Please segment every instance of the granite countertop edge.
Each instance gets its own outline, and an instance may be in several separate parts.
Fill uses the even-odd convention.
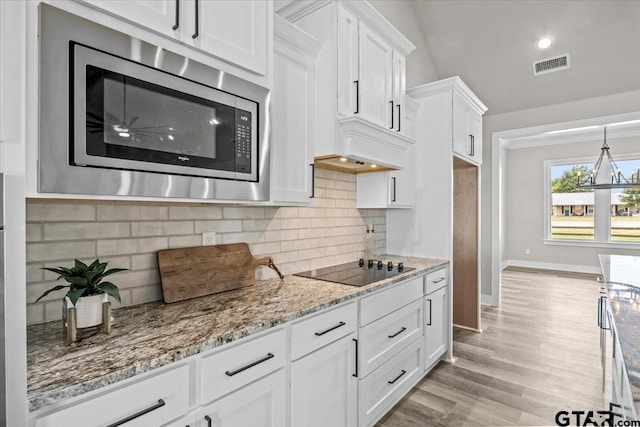
[[[318,304],[312,304],[298,311],[244,327],[235,329],[230,333],[225,333],[199,342],[184,348],[176,348],[163,356],[131,365],[83,382],[71,385],[62,385],[39,390],[28,391],[27,395],[29,412],[33,412],[56,403],[65,399],[69,399],[136,376],[185,359],[246,337],[266,330],[316,312],[382,289],[405,280],[426,274],[441,268],[450,262],[446,260],[436,259],[401,257],[405,260],[405,265],[415,267],[416,269],[391,278],[362,287],[355,287],[332,284],[336,286],[343,286],[351,292]],[[252,288],[263,285],[273,284],[278,279],[270,279],[257,282]],[[327,286],[328,282],[312,279],[304,279],[308,282],[314,282],[318,286]],[[434,264],[426,267],[418,265],[420,261]],[[295,275],[295,279],[301,279]]]

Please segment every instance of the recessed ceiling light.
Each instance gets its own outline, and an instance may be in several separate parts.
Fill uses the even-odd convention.
[[[376,168],[378,166],[376,164],[372,164],[371,166],[372,168]]]
[[[536,44],[537,48],[543,50],[549,48],[553,43],[552,37],[546,36],[538,40]]]
[[[348,159],[344,157],[343,157],[341,158],[340,159],[341,162],[346,162]]]

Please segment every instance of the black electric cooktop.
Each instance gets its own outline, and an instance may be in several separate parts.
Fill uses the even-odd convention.
[[[404,267],[402,263],[395,265],[390,262],[376,261],[371,260],[367,261],[360,260],[348,263],[306,271],[294,274],[296,276],[311,278],[321,280],[353,286],[363,286],[395,276],[416,269],[409,267]]]

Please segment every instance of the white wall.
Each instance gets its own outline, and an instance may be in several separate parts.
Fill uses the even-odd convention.
[[[492,115],[490,111],[483,117],[483,141],[482,194],[482,223],[481,230],[482,252],[482,294],[491,295],[491,276],[492,228],[491,224],[492,214],[492,196],[491,192],[492,156],[491,135],[495,132],[548,124],[632,112],[640,110],[640,91],[633,91],[549,106],[532,109]],[[510,204],[510,200],[505,197],[504,206]],[[507,159],[507,173],[511,165]],[[557,262],[562,263],[563,252]],[[597,149],[594,156],[598,154]]]
[[[602,143],[602,138],[592,141],[550,146],[507,150],[506,171],[504,178],[506,209],[504,213],[505,227],[505,249],[502,257],[507,260],[528,263],[562,264],[590,269],[598,270],[599,264],[598,253],[638,254],[638,249],[627,250],[578,246],[558,246],[543,244],[545,214],[549,213],[544,198],[544,179],[545,169],[543,165],[545,160],[559,160],[580,157],[598,157]],[[640,153],[640,141],[636,137],[630,138],[608,139],[613,157],[627,153]],[[531,251],[531,255],[524,255],[527,248]]]

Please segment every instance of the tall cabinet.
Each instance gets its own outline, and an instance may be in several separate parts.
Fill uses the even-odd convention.
[[[416,122],[416,197],[414,209],[387,211],[387,252],[405,255],[438,258],[451,260],[452,305],[450,311],[454,325],[480,330],[480,250],[478,237],[480,220],[480,171],[482,160],[482,116],[488,109],[459,77],[453,77],[409,89],[406,93],[420,105]]]

